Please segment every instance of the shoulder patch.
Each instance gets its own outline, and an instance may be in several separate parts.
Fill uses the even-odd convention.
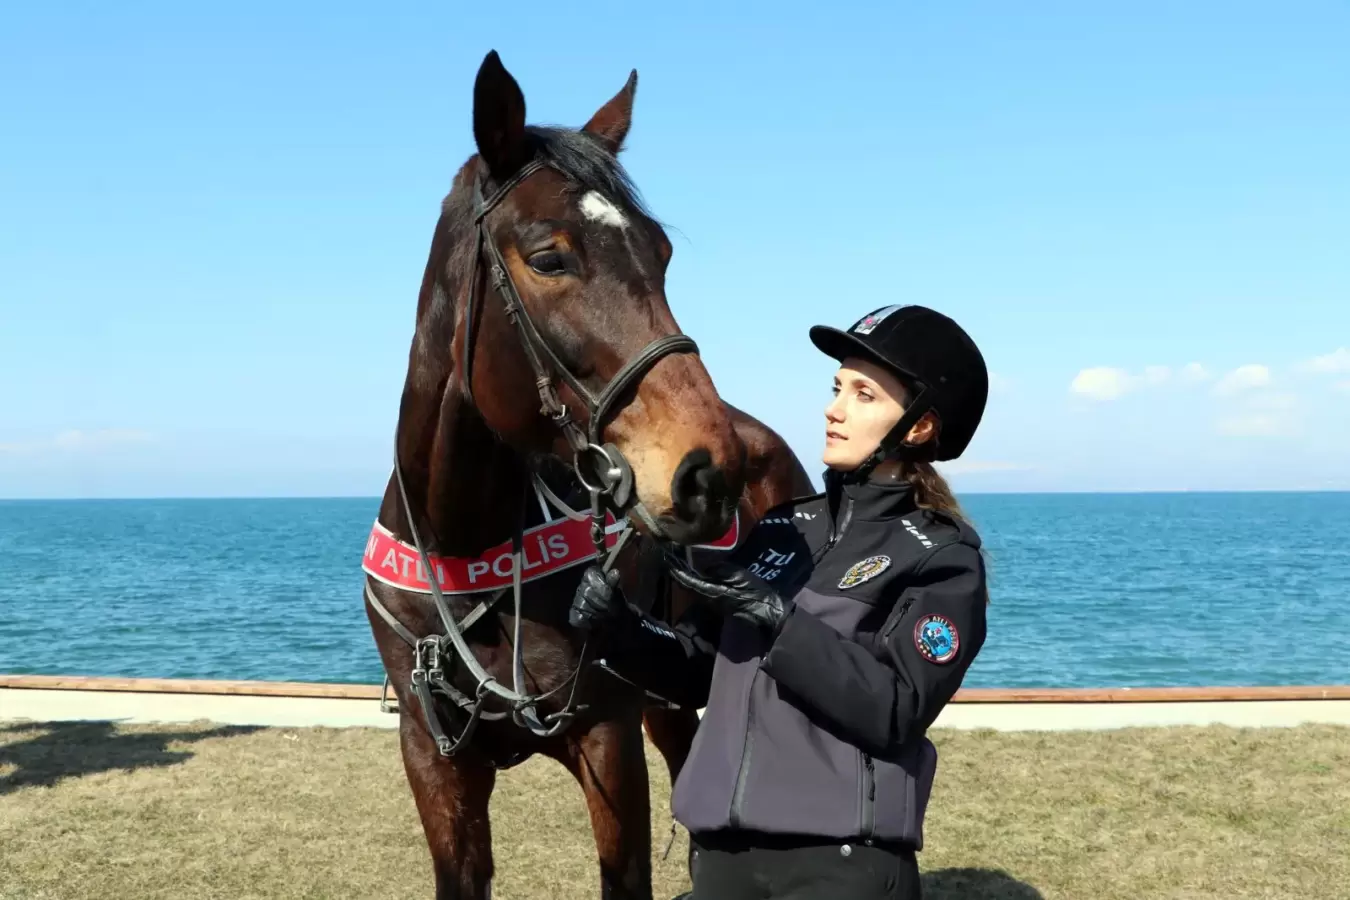
[[[891,563],[890,557],[883,555],[869,557],[856,563],[847,570],[838,583],[839,589],[849,589],[872,579],[890,567]]]
[[[921,655],[930,662],[937,664],[944,664],[952,661],[955,657],[960,645],[959,633],[950,619],[937,614],[930,614],[922,617],[915,626],[914,635],[915,646]]]

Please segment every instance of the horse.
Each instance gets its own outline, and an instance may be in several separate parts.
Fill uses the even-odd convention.
[[[618,158],[631,124],[637,73],[578,130],[526,124],[524,95],[494,50],[486,55],[475,78],[472,121],[476,151],[458,171],[442,204],[422,277],[394,441],[394,462],[363,561],[366,616],[398,706],[400,755],[429,849],[438,900],[489,899],[494,872],[488,811],[497,773],[539,753],[560,762],[584,791],[598,852],[602,897],[651,900],[650,788],[643,749],[644,727],[676,778],[698,720],[694,710],[672,709],[611,672],[566,617],[583,565],[591,561],[620,572],[626,592],[661,595],[660,612],[672,619],[692,599],[662,576],[664,553],[720,553],[770,508],[811,488],[802,465],[773,430],[720,398],[691,338],[680,333],[663,291],[672,244],[643,204]]]

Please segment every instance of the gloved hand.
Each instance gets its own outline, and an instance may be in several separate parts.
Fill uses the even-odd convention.
[[[619,573],[612,569],[603,575],[600,566],[590,565],[584,572],[569,610],[569,622],[573,627],[583,630],[590,630],[610,625],[622,619],[626,610],[626,603],[618,591]]]
[[[771,638],[775,638],[792,611],[793,603],[784,599],[770,586],[744,568],[722,561],[712,563],[701,572],[693,570],[680,557],[671,555],[669,559],[669,568],[672,579],[688,588],[709,598],[713,606],[724,616],[741,620],[767,633]]]

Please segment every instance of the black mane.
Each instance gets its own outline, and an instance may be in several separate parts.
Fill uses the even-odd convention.
[[[556,126],[526,126],[526,133],[533,147],[534,155],[544,160],[573,183],[580,193],[595,189],[611,201],[638,213],[661,225],[646,206],[637,188],[620,162],[597,137],[587,132]],[[437,282],[441,273],[451,274],[452,279],[468,278],[474,266],[473,215],[473,177],[484,167],[480,159],[474,159],[462,169],[451,191],[442,204],[447,259],[430,261],[438,269]],[[448,313],[446,292],[438,291],[432,300],[432,315],[438,318]]]
[[[652,218],[637,189],[619,160],[594,136],[587,132],[552,126],[527,126],[526,131],[535,147],[536,154],[575,183],[583,191],[596,190],[612,201]]]

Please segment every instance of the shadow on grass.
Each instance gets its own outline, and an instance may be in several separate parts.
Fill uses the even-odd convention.
[[[1044,900],[1042,893],[1034,887],[999,870],[971,868],[954,868],[927,872],[922,875],[923,895],[924,900]]]
[[[14,765],[16,770],[0,777],[0,795],[35,786],[50,787],[62,780],[107,771],[169,766],[184,762],[193,753],[167,750],[168,743],[244,735],[263,729],[256,726],[223,726],[207,730],[174,732],[167,731],[119,733],[115,722],[69,721],[18,724],[0,727],[0,739],[31,732],[33,737],[0,745],[0,771]]]

